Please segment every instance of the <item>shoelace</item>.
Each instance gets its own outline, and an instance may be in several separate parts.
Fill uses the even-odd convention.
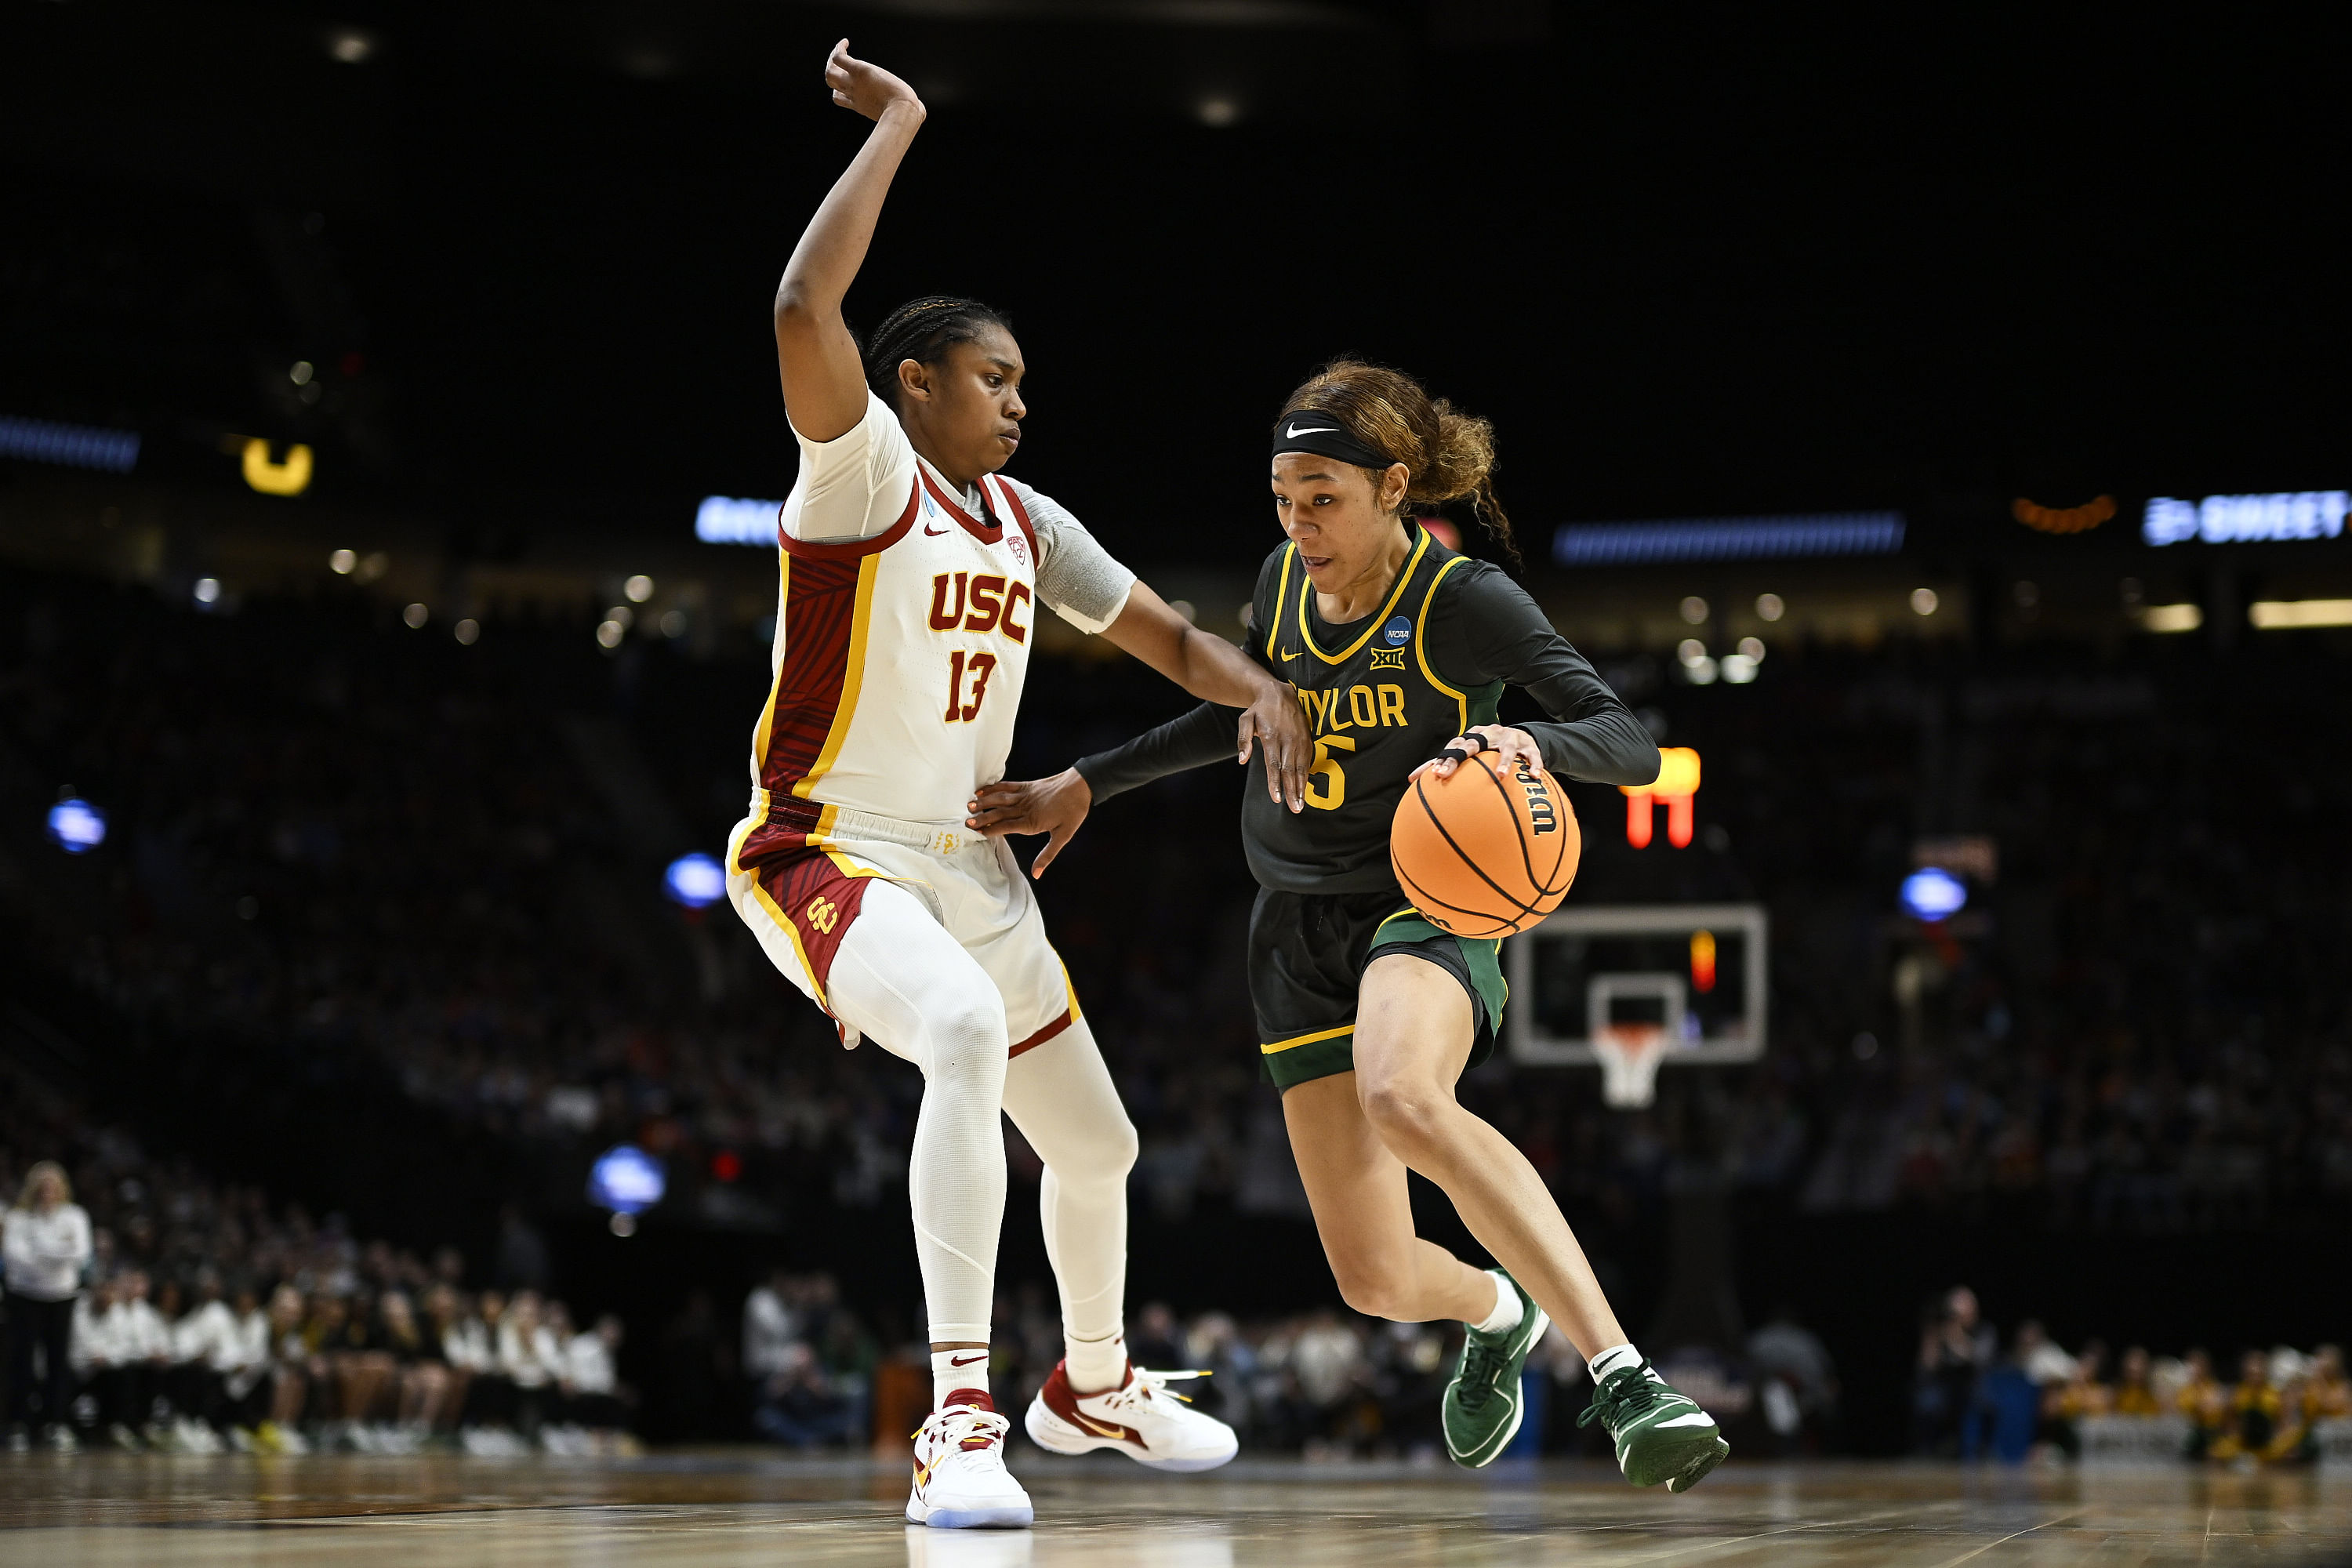
[[[1115,1409],[1143,1404],[1162,1394],[1188,1404],[1192,1403],[1190,1397],[1168,1388],[1167,1384],[1172,1380],[1199,1378],[1213,1375],[1209,1370],[1172,1371],[1156,1371],[1136,1368],[1131,1381],[1105,1397],[1109,1406]]]
[[[1467,1339],[1462,1372],[1459,1381],[1464,1386],[1491,1389],[1497,1385],[1501,1375],[1507,1367],[1508,1360],[1499,1344],[1492,1345],[1484,1343],[1474,1334]]]
[[[918,1438],[935,1422],[940,1426],[940,1440],[943,1445],[972,1449],[1000,1445],[1010,1428],[1010,1419],[1002,1414],[959,1405],[935,1413],[910,1436]]]
[[[1595,1390],[1592,1402],[1578,1418],[1579,1429],[1600,1418],[1612,1433],[1629,1420],[1652,1407],[1667,1395],[1665,1385],[1650,1376],[1650,1364],[1645,1359],[1636,1367],[1622,1368],[1610,1374]]]

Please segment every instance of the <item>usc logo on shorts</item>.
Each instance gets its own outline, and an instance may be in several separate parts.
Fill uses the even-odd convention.
[[[810,900],[803,911],[808,923],[820,932],[829,935],[835,929],[839,917],[839,909],[831,900],[821,894]]]

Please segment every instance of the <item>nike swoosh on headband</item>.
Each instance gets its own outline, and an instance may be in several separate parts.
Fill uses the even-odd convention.
[[[1303,429],[1293,425],[1285,431],[1285,439],[1294,439],[1306,435],[1328,433],[1338,433],[1338,427],[1309,427]]]

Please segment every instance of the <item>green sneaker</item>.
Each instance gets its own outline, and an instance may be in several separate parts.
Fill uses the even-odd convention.
[[[1619,1368],[1597,1385],[1592,1403],[1579,1418],[1580,1428],[1600,1419],[1613,1440],[1621,1470],[1633,1485],[1646,1487],[1664,1481],[1672,1493],[1686,1491],[1715,1468],[1730,1451],[1715,1421],[1700,1406],[1656,1376],[1646,1359],[1636,1367]]]
[[[1520,1297],[1523,1309],[1520,1323],[1509,1331],[1490,1334],[1470,1328],[1458,1364],[1443,1397],[1442,1422],[1449,1455],[1458,1464],[1470,1468],[1485,1467],[1497,1456],[1519,1429],[1523,1415],[1520,1378],[1527,1357],[1550,1324],[1547,1315],[1505,1270],[1488,1270],[1509,1285]]]

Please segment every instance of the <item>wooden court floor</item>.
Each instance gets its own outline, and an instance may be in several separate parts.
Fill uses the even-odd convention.
[[[1031,1531],[929,1531],[902,1523],[906,1482],[898,1467],[791,1461],[726,1450],[619,1460],[321,1458],[281,1458],[37,1455],[0,1458],[0,1564],[77,1565],[496,1564],[500,1568],[563,1564],[887,1564],[894,1568],[1202,1568],[1524,1564],[1897,1565],[1901,1568],[2000,1568],[2000,1564],[2352,1563],[2352,1477],[2150,1470],[2075,1473],[1859,1464],[1729,1465],[1685,1498],[1632,1489],[1599,1467],[1498,1468],[1475,1476],[1444,1468],[1245,1460],[1204,1477],[1158,1478],[1112,1459],[1055,1463],[1034,1454],[1016,1458],[1041,1521]]]

